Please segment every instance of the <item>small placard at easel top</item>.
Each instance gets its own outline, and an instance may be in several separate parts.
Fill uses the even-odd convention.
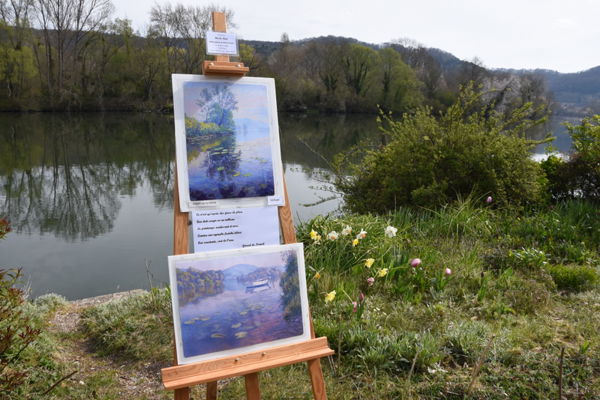
[[[320,359],[335,353],[328,346],[326,338],[315,338],[311,320],[311,339],[303,342],[275,347],[255,352],[208,361],[184,365],[178,365],[176,351],[174,351],[174,366],[161,370],[164,387],[173,391],[175,400],[190,400],[190,386],[207,383],[207,400],[217,400],[217,381],[234,376],[245,376],[247,398],[253,400],[260,399],[258,372],[281,366],[306,361],[311,381],[314,400],[327,400]],[[181,211],[177,175],[176,173],[174,192],[174,255],[187,254],[189,250],[189,214]],[[230,62],[228,56],[218,55],[214,61],[203,61],[203,71],[205,75],[243,76],[250,70],[240,62]],[[286,187],[283,181],[285,204],[279,207],[280,226],[284,243],[297,243]],[[226,32],[226,22],[224,13],[213,12],[213,31]]]

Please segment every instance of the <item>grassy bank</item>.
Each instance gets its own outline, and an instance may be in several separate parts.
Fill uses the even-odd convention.
[[[349,216],[339,219],[319,217],[299,228],[299,238],[304,242],[311,309],[317,335],[326,335],[337,354],[323,363],[329,399],[397,399],[401,398],[460,399],[557,398],[561,389],[564,397],[590,399],[600,397],[600,254],[600,214],[595,204],[573,200],[545,210],[516,211],[495,209],[492,204],[477,204],[467,201],[435,211],[401,209],[386,216]],[[76,311],[81,318],[77,330],[61,333],[51,328],[32,352],[42,356],[27,358],[36,372],[22,393],[33,393],[71,371],[68,364],[56,352],[78,342],[102,369],[82,368],[78,375],[65,380],[48,394],[47,398],[169,398],[169,394],[158,388],[159,367],[169,365],[172,354],[170,303],[168,290],[157,290]],[[311,399],[305,366],[299,365],[261,373],[261,386],[264,399]],[[123,375],[128,377],[151,370],[152,391],[124,392]],[[220,383],[220,398],[244,398],[244,380],[235,379]],[[55,304],[39,315],[50,316],[67,306]]]

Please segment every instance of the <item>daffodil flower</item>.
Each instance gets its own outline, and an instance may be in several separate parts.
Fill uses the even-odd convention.
[[[329,240],[333,241],[337,240],[339,236],[337,232],[335,231],[330,231],[327,236]]]
[[[388,268],[384,268],[380,270],[379,269],[378,276],[380,277],[384,277],[386,276],[388,272]]]
[[[356,239],[364,239],[366,237],[367,233],[367,232],[361,229],[361,230],[358,235],[357,233]]]
[[[342,230],[341,234],[344,236],[346,236],[350,234],[351,234],[352,230],[352,228],[350,226],[346,225],[346,227]]]
[[[318,235],[317,231],[311,230],[310,234],[310,238],[313,240],[317,240],[316,239]]]
[[[385,228],[385,235],[390,238],[395,237],[398,229],[390,225]]]
[[[365,267],[370,268],[373,264],[375,260],[373,258],[369,258],[365,260]]]
[[[359,240],[358,239],[354,239],[352,242],[352,246],[354,247],[358,245],[359,244]]]
[[[334,290],[325,295],[325,302],[327,303],[331,302],[335,299],[336,293],[336,291]]]
[[[316,281],[317,280],[321,278],[321,274],[318,272],[316,272],[313,277]]]

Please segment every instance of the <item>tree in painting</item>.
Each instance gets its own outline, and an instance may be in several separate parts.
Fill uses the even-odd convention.
[[[285,254],[286,259],[285,264],[285,271],[281,278],[280,283],[282,290],[282,302],[284,309],[284,317],[287,319],[294,316],[298,316],[301,312],[300,286],[298,272],[298,262],[296,254],[291,251]]]
[[[221,133],[233,133],[235,129],[235,125],[233,115],[233,111],[237,109],[237,100],[226,84],[216,84],[202,90],[200,97],[196,100],[196,104],[201,107],[197,115],[203,115],[202,122],[199,122],[199,126],[204,126],[214,128]],[[191,133],[186,131],[188,135]]]

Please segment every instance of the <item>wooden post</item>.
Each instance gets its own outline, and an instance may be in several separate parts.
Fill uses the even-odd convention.
[[[175,167],[174,191],[173,195],[174,221],[173,252],[174,255],[185,254],[189,253],[189,231],[188,224],[189,218],[188,213],[181,212],[178,185],[177,170]],[[190,388],[187,387],[174,390],[174,400],[190,400]],[[174,365],[178,365],[178,361],[175,344],[173,344]]]
[[[217,400],[217,380],[235,376],[244,376],[245,380],[246,395],[248,400],[260,400],[259,371],[300,362],[307,362],[313,393],[314,400],[327,400],[320,359],[335,353],[328,346],[326,338],[316,338],[311,317],[310,321],[311,339],[305,342],[273,348],[265,351],[255,352],[233,357],[227,357],[216,360],[179,366],[174,346],[174,367],[164,368],[161,372],[164,386],[174,391],[174,400],[190,400],[190,386],[206,383],[206,400]],[[174,204],[174,255],[189,253],[189,215],[180,211],[180,204],[177,175],[175,170]],[[217,55],[214,61],[203,61],[203,73],[209,75],[243,76],[250,70],[240,62],[230,62],[229,57]],[[280,226],[284,243],[288,244],[297,242],[285,180],[283,181],[285,205],[280,207],[278,211]],[[226,32],[226,19],[223,13],[213,12],[213,31]]]

